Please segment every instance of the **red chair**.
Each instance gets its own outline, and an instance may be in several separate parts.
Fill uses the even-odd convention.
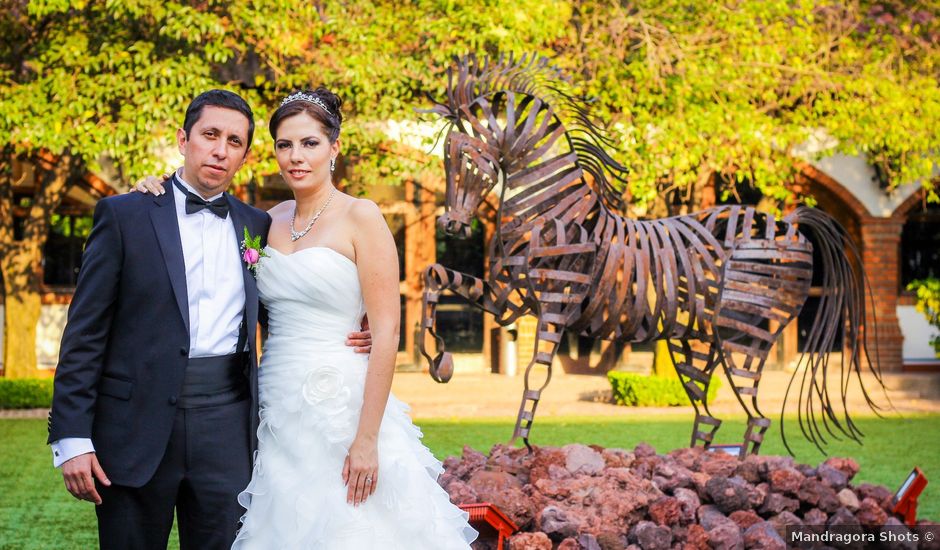
[[[458,506],[469,513],[469,523],[479,532],[480,540],[497,538],[497,550],[508,550],[508,538],[519,529],[506,515],[490,503],[466,503]],[[507,541],[505,548],[504,541]]]

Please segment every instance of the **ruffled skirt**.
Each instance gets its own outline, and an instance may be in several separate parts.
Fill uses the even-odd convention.
[[[435,481],[442,471],[441,463],[420,443],[421,431],[410,421],[407,405],[390,395],[378,437],[379,471],[375,493],[357,508],[347,504],[342,472],[345,458],[357,431],[368,358],[345,347],[331,351],[321,348],[313,354],[294,351],[268,346],[259,372],[260,408],[259,445],[249,486],[239,496],[239,503],[247,509],[233,549],[291,550],[332,549],[365,550],[467,549],[478,533],[468,524],[468,514],[452,504],[447,494]]]

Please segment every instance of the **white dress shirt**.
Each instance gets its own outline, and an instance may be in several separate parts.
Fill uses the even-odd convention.
[[[179,223],[186,275],[190,329],[190,347],[189,358],[228,355],[236,352],[239,332],[245,307],[245,295],[244,282],[236,232],[231,220],[220,218],[207,209],[187,215],[185,211],[185,196],[177,191],[174,195]],[[194,192],[193,188],[182,179],[181,174],[177,172],[177,177],[189,191]],[[221,194],[206,200],[218,198]]]
[[[245,290],[237,235],[229,215],[224,220],[207,209],[188,215],[185,209],[186,195],[174,188],[174,199],[181,240],[186,276],[190,337],[189,358],[228,355],[236,352],[240,327],[245,309]],[[64,438],[51,444],[55,468],[75,456],[95,451],[89,438]],[[195,194],[194,189],[184,181],[180,170],[175,174],[186,189]],[[223,195],[219,194],[206,200],[211,201]],[[168,180],[165,185],[174,185]]]

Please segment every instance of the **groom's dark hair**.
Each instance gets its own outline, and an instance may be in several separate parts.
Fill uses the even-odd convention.
[[[244,99],[234,92],[218,89],[214,89],[205,92],[196,97],[188,106],[184,120],[183,128],[188,140],[192,128],[201,116],[204,107],[213,106],[235,110],[246,116],[249,122],[246,149],[246,155],[251,144],[255,125],[252,110]]]

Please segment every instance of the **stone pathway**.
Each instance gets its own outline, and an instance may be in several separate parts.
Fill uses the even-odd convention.
[[[393,393],[412,407],[412,417],[420,419],[429,418],[516,417],[525,383],[522,374],[513,377],[479,372],[456,373],[448,384],[437,384],[425,373],[396,373],[393,385]],[[610,386],[606,376],[560,374],[556,371],[538,406],[538,416],[610,416],[651,414],[689,416],[692,406],[674,407],[623,407],[609,403]],[[890,400],[899,413],[940,413],[940,374],[894,374],[884,376]],[[765,371],[762,379],[758,404],[767,416],[777,417],[792,374],[781,371]],[[735,398],[726,379],[722,379],[715,401],[709,408],[717,415],[736,416],[743,415],[742,408]],[[857,383],[854,379],[850,387],[848,403],[850,413],[862,415],[871,414]],[[878,404],[887,404],[884,394],[878,390],[874,377],[865,377],[865,386]],[[790,406],[795,407],[796,397],[794,389],[789,397]],[[830,387],[838,391],[838,377],[833,377]]]
[[[49,409],[41,408],[36,409],[0,409],[0,419],[17,418],[46,418],[49,411]]]
[[[516,418],[525,379],[521,374],[513,377],[481,372],[458,372],[448,384],[437,384],[425,372],[397,372],[393,382],[393,393],[412,407],[412,417],[418,419],[447,418]],[[610,389],[606,376],[590,375],[573,375],[555,372],[539,404],[537,416],[589,416],[674,415],[686,417],[691,413],[691,407],[622,407],[609,403]],[[903,414],[922,413],[940,413],[940,374],[889,374],[884,376],[890,399],[897,411]],[[760,387],[759,405],[767,416],[777,417],[792,374],[782,371],[765,371]],[[722,378],[722,384],[710,409],[718,416],[739,416],[743,413],[726,380]],[[848,400],[850,413],[860,415],[871,414],[858,387],[857,380],[853,379]],[[47,409],[0,410],[0,418],[46,418]],[[880,404],[886,404],[884,396],[877,388],[873,376],[864,378],[872,396]],[[838,391],[838,377],[832,377],[830,387]],[[791,408],[795,406],[795,396],[792,391],[789,400]]]

